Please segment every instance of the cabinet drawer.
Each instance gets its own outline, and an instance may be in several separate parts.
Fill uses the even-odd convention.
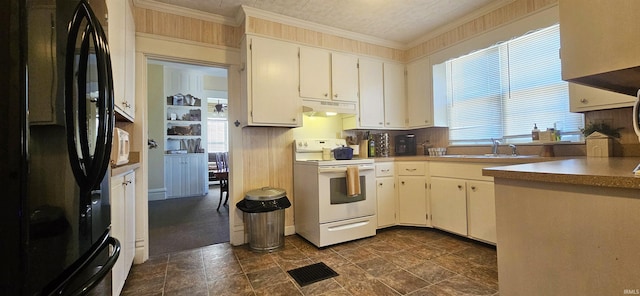
[[[489,181],[493,181],[493,177],[482,176],[482,168],[503,166],[509,164],[491,163],[470,163],[448,162],[434,162],[436,161],[430,163],[430,175],[434,176],[456,178],[461,179],[465,179]]]
[[[398,168],[398,175],[405,175],[409,176],[414,175],[425,175],[426,170],[425,167],[425,163],[423,162],[402,162],[397,164]]]
[[[394,165],[391,161],[387,163],[378,163],[375,165],[376,169],[376,177],[380,177],[393,176],[394,174]]]

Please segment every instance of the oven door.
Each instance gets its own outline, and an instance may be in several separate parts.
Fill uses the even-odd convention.
[[[361,217],[374,215],[376,203],[375,182],[375,169],[374,165],[358,165],[361,191],[360,195],[351,197],[347,195],[347,186],[346,177],[347,165],[342,166],[318,167],[319,185],[319,223],[325,223],[332,222]]]

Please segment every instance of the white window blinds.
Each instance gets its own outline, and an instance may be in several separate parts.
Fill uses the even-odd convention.
[[[569,113],[568,84],[561,79],[561,63],[559,57],[560,42],[558,24],[523,36],[446,62],[441,65],[434,65],[434,76],[443,75],[446,79],[434,79],[434,83],[447,83],[438,87],[434,85],[434,97],[445,95],[436,93],[446,91],[448,106],[450,140],[451,144],[479,144],[488,143],[491,138],[517,142],[529,141],[534,122],[542,130],[556,126],[564,134],[577,134],[584,123],[583,114]]]

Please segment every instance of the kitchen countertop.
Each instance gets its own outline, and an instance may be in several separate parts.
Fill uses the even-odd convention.
[[[576,158],[534,163],[513,165],[490,168],[483,169],[483,175],[497,178],[501,178],[542,182],[546,182],[607,187],[640,189],[640,177],[636,177],[632,171],[640,162],[640,157],[625,157],[595,158],[580,157]]]
[[[402,156],[380,157],[374,158],[376,163],[384,162],[405,161],[440,161],[463,162],[490,163],[510,164],[511,163],[516,164],[527,163],[542,162],[560,159],[566,159],[566,157],[561,158],[555,157],[543,157],[536,155],[520,155],[517,157],[496,157],[480,155],[456,155],[434,156],[419,155],[415,156]]]

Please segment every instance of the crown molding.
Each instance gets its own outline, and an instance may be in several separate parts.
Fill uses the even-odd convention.
[[[417,39],[407,44],[406,48],[408,49],[417,46],[442,34],[450,31],[462,25],[493,11],[518,0],[497,0],[471,13],[466,15],[459,19],[453,22],[448,23],[436,29],[431,31]]]
[[[248,6],[242,5],[241,9],[247,17],[254,17],[283,24],[314,31],[321,33],[331,34],[336,36],[386,47],[395,49],[404,50],[408,48],[405,44],[354,32],[316,23],[298,19],[291,17],[270,12]]]
[[[135,7],[150,9],[158,11],[202,20],[236,27],[242,24],[237,19],[200,11],[196,10],[159,2],[155,0],[133,0]]]

